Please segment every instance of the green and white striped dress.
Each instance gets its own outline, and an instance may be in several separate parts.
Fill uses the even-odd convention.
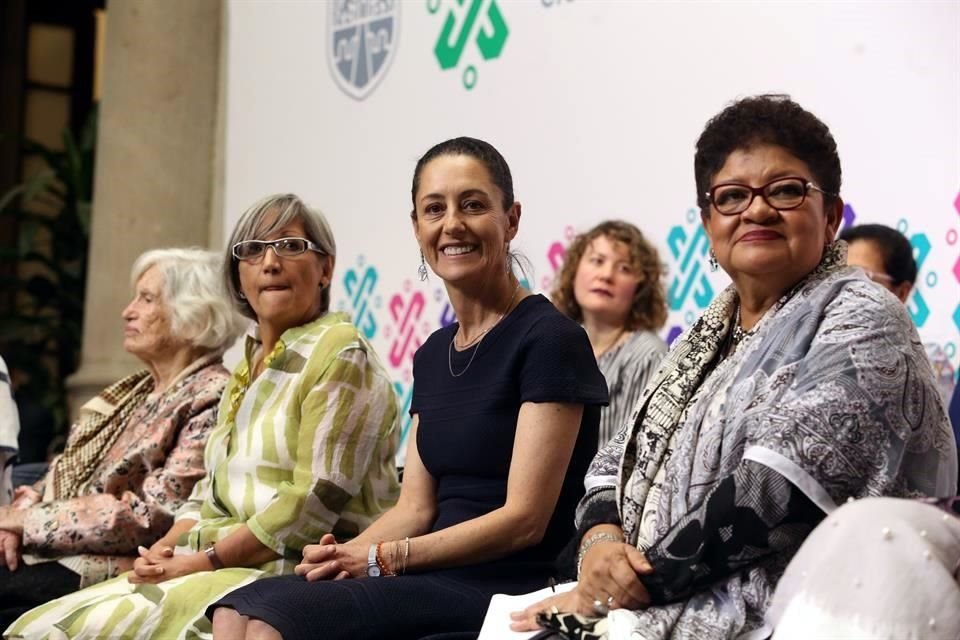
[[[210,638],[212,624],[203,616],[206,607],[234,589],[263,577],[292,572],[305,545],[332,531],[339,540],[355,536],[395,502],[399,492],[394,461],[398,437],[398,406],[391,381],[371,346],[343,314],[330,313],[313,322],[284,332],[263,373],[244,392],[251,358],[257,343],[253,335],[247,338],[246,358],[233,374],[221,400],[219,420],[205,448],[206,478],[196,485],[188,503],[179,511],[176,518],[198,521],[179,542],[175,553],[195,553],[245,524],[260,542],[282,556],[255,569],[234,568],[198,573],[156,584],[133,585],[123,576],[53,601],[26,613],[4,633],[7,638]]]

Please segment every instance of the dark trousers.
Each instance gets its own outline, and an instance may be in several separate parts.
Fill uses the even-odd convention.
[[[10,572],[4,564],[0,563],[0,633],[16,620],[20,616],[35,607],[78,590],[80,582],[80,576],[56,562],[49,562],[33,565],[26,565],[21,562],[16,571]]]

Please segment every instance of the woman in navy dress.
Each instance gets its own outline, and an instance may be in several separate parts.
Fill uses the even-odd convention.
[[[399,503],[349,543],[337,543],[331,534],[306,547],[296,576],[258,581],[227,596],[209,609],[215,638],[419,638],[433,634],[478,632],[492,594],[520,594],[544,586],[553,573],[553,561],[573,533],[573,512],[583,492],[583,477],[597,444],[600,405],[607,403],[607,391],[583,329],[559,313],[547,299],[524,289],[510,269],[510,244],[520,228],[521,206],[514,198],[510,169],[500,153],[486,142],[459,137],[436,145],[421,158],[414,172],[412,224],[425,264],[442,279],[459,322],[434,332],[414,357],[413,424]]]

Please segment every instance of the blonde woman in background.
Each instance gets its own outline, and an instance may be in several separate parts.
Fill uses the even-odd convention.
[[[667,316],[666,297],[662,280],[665,273],[657,252],[636,226],[624,221],[605,221],[575,238],[568,249],[551,298],[559,310],[582,325],[588,334],[598,365],[606,380],[611,403],[601,411],[599,442],[602,448],[625,423],[648,380],[656,370],[667,350],[666,344],[656,333],[665,323]]]

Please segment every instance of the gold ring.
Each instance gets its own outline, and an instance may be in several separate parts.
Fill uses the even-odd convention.
[[[553,605],[555,606],[551,606],[550,611],[552,614],[557,615],[560,613],[557,607],[558,606]]]

